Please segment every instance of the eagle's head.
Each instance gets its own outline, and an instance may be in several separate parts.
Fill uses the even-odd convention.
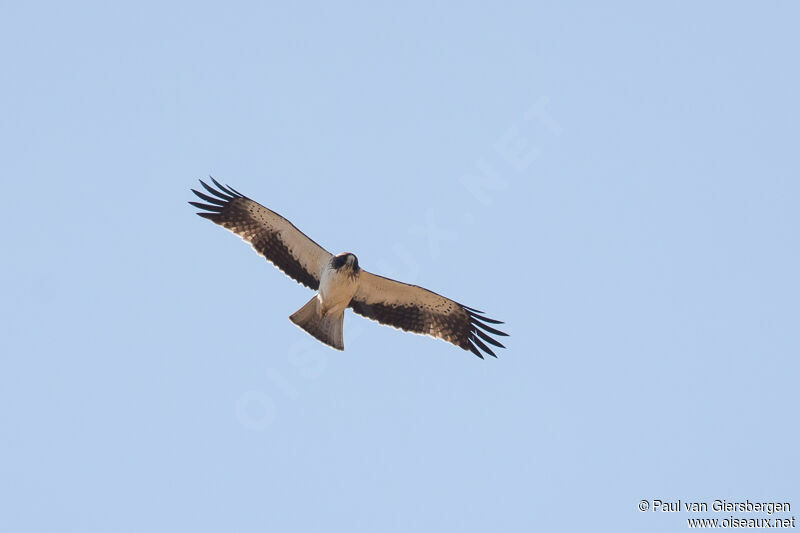
[[[348,252],[344,252],[334,256],[331,260],[331,264],[332,268],[338,271],[344,268],[350,269],[354,272],[359,272],[358,259],[354,254]]]

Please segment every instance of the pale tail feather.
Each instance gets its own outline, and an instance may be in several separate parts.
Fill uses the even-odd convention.
[[[340,350],[344,350],[343,339],[343,323],[344,309],[335,314],[330,314],[324,317],[321,316],[320,303],[316,294],[309,302],[289,317],[292,322],[322,342],[336,349]]]

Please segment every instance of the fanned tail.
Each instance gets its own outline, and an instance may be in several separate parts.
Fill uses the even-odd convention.
[[[289,317],[292,322],[322,342],[336,349],[340,350],[344,350],[343,339],[343,323],[344,309],[334,314],[329,314],[324,317],[321,314],[319,298],[315,295],[310,301]]]

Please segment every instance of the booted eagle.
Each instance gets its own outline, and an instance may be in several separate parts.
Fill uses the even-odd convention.
[[[373,274],[361,269],[354,254],[346,252],[334,256],[295,227],[291,222],[233,189],[222,185],[211,177],[216,189],[200,180],[200,184],[209,194],[192,189],[193,194],[208,203],[188,202],[203,211],[196,213],[233,232],[252,245],[254,249],[290,277],[318,293],[306,304],[289,317],[291,321],[322,342],[338,350],[343,350],[343,318],[345,309],[349,307],[356,313],[380,323],[406,331],[442,339],[483,358],[482,352],[497,357],[486,343],[501,348],[505,347],[490,335],[508,336],[489,325],[503,322],[485,317],[481,311],[465,306],[426,289]]]

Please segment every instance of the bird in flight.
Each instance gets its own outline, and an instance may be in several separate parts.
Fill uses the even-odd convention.
[[[197,214],[231,231],[253,246],[254,250],[296,281],[317,292],[311,300],[289,317],[292,322],[322,342],[338,350],[343,350],[343,313],[348,307],[358,314],[373,320],[405,331],[439,338],[483,358],[483,353],[497,357],[487,343],[500,348],[505,347],[492,336],[508,336],[490,325],[503,323],[485,316],[483,312],[463,305],[419,286],[404,283],[370,273],[360,268],[357,257],[347,251],[334,256],[304,234],[285,218],[243,195],[231,187],[222,185],[211,177],[215,188],[200,180],[202,186],[208,194],[192,189],[193,193],[206,203],[188,202],[201,210]]]

